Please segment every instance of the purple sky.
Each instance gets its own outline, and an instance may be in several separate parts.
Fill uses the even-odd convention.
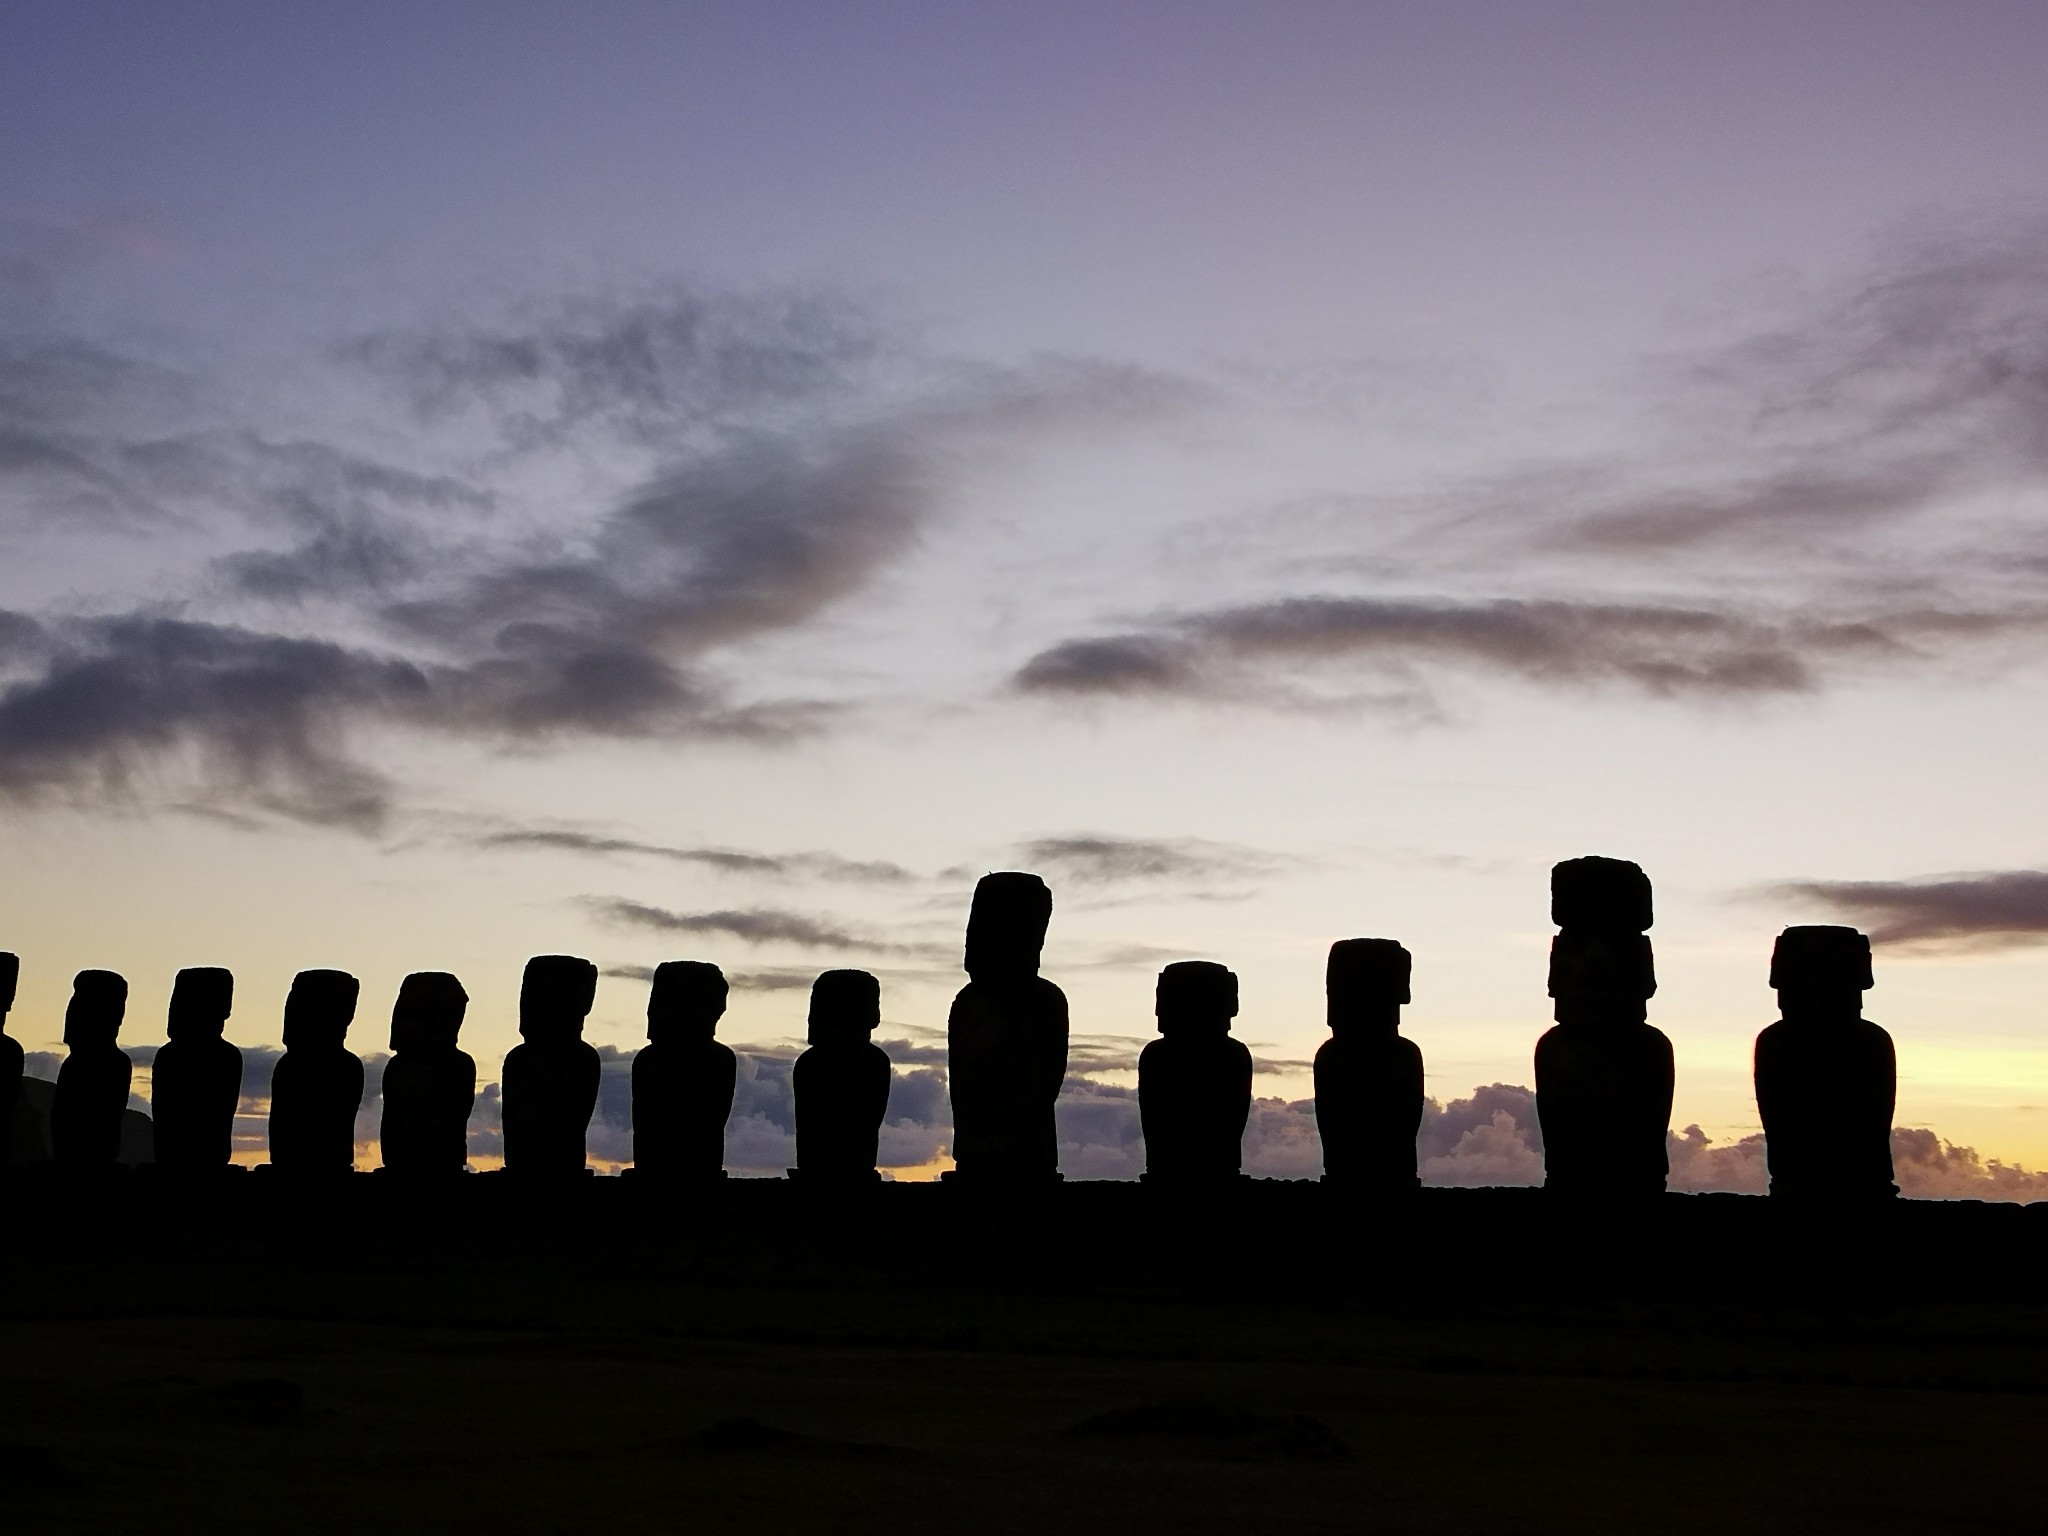
[[[2037,830],[2048,530],[2048,12],[2038,5],[293,5],[24,4],[0,15],[0,848],[0,941],[25,956],[17,1034],[48,1046],[72,969],[112,964],[135,982],[131,1037],[153,1039],[176,964],[230,963],[243,979],[239,1037],[267,1041],[292,970],[342,964],[365,976],[365,1049],[404,970],[445,966],[469,980],[480,1059],[510,1043],[509,993],[525,953],[581,949],[618,971],[689,952],[749,975],[726,1033],[764,1046],[796,1034],[805,970],[873,962],[906,1041],[941,1027],[969,875],[1011,863],[1041,866],[1062,893],[1052,960],[1115,1088],[1161,960],[1206,955],[1238,967],[1266,1095],[1304,1098],[1325,945],[1354,932],[1403,937],[1419,957],[1412,1023],[1441,1101],[1526,1078],[1541,996],[1547,866],[1585,851],[1640,858],[1659,883],[1659,1011],[1680,1053],[1679,1116],[1725,1147],[1755,1127],[1745,1075],[1775,929],[1836,916],[1883,941],[1873,1013],[1900,1039],[1902,1118],[2003,1157],[2046,1163],[2048,840]],[[628,1049],[643,994],[624,974],[605,983],[592,1036]]]

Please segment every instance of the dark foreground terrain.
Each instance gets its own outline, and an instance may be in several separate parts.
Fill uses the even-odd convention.
[[[616,1179],[536,1190],[490,1175],[418,1190],[373,1175],[303,1190],[255,1173],[192,1189],[140,1175],[97,1187],[18,1181],[0,1191],[7,1235],[0,1397],[0,1510],[9,1531],[1035,1531],[1338,1529],[1430,1532],[2038,1530],[2048,1505],[2048,1310],[2041,1301],[2048,1209],[1913,1203],[1825,1224],[1752,1198],[1675,1196],[1635,1209],[1575,1211],[1527,1191],[1427,1191],[1391,1207],[1350,1204],[1319,1185],[1257,1184],[1205,1201],[1172,1201],[1137,1185],[1072,1185],[1020,1202],[944,1187],[879,1187],[847,1207],[781,1182],[733,1183],[699,1196]]]

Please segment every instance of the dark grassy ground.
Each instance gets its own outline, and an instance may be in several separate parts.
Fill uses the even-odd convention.
[[[0,1404],[0,1522],[20,1531],[867,1530],[1946,1531],[2039,1529],[2048,1510],[2048,1312],[2038,1297],[2048,1210],[1909,1206],[1822,1228],[1756,1201],[1673,1199],[1631,1212],[1570,1213],[1524,1194],[1432,1192],[1395,1210],[1347,1207],[1316,1187],[1255,1186],[1224,1200],[1170,1205],[1133,1186],[1074,1186],[1017,1207],[934,1190],[882,1190],[849,1213],[768,1184],[682,1201],[617,1180],[549,1193],[486,1180],[419,1195],[370,1179],[303,1201],[256,1176],[216,1191],[20,1189],[0,1195],[10,1239]]]

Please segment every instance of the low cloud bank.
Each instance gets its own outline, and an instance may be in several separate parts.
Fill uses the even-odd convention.
[[[1772,893],[1812,903],[1868,929],[1874,943],[1926,950],[1942,949],[1972,951],[2013,948],[2048,943],[2048,871],[2008,870],[1891,881],[1798,881],[1776,886]]]

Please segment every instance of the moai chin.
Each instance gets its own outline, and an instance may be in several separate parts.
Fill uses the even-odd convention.
[[[631,1082],[634,1168],[637,1174],[667,1178],[714,1180],[724,1178],[724,1140],[736,1084],[736,1060],[733,1051],[713,1037],[728,1002],[728,984],[719,967],[704,961],[670,961],[655,968],[647,1010],[648,1043],[634,1057]]]
[[[1066,1072],[1069,1024],[1066,997],[1037,971],[1052,908],[1052,892],[1038,876],[1019,871],[986,874],[977,884],[967,926],[964,964],[971,980],[955,997],[948,1019],[948,1073],[953,1112],[955,1170],[945,1177],[971,1183],[1010,1184],[1056,1182],[1059,1178],[1055,1106]]]
[[[1329,951],[1326,973],[1327,1017],[1331,1035],[1314,1056],[1315,1114],[1324,1159],[1324,1182],[1362,1191],[1396,1191],[1418,1185],[1416,1142],[1423,1112],[1424,1072],[1420,1048],[1399,1034],[1402,1007],[1410,1001],[1411,956],[1394,940],[1361,938],[1336,941]]]
[[[1160,1037],[1142,1050],[1139,1063],[1139,1105],[1146,1152],[1145,1181],[1167,1184],[1216,1183],[1240,1177],[1243,1134],[1250,1112],[1253,1065],[1249,1050],[1229,1033],[1239,1007],[1236,974],[1213,962],[1191,961],[1172,964],[1162,970],[1156,983],[1155,1014]]]
[[[587,959],[559,954],[531,958],[524,970],[519,1005],[521,1044],[507,1054],[501,1078],[505,1168],[515,1174],[548,1177],[579,1175],[586,1171],[586,1134],[597,1103],[602,1069],[598,1051],[582,1039],[582,1027],[594,1000],[598,969]]]
[[[15,1000],[18,982],[19,958],[12,952],[0,952],[0,1167],[4,1167],[6,1140],[10,1136],[25,1069],[25,1052],[21,1044],[6,1033],[6,1022]]]
[[[1595,857],[1564,861],[1552,873],[1552,917],[1561,929],[1552,942],[1549,983],[1556,1025],[1540,1038],[1535,1052],[1536,1108],[1544,1141],[1545,1188],[1568,1194],[1631,1195],[1660,1193],[1669,1174],[1666,1146],[1674,1082],[1673,1054],[1668,1038],[1646,1022],[1647,1003],[1656,990],[1652,946],[1645,932],[1653,922],[1650,882],[1639,866],[1625,861]]]
[[[796,1135],[796,1166],[791,1173],[806,1183],[871,1183],[880,1179],[877,1167],[879,1130],[886,1114],[893,1072],[888,1056],[870,1039],[879,1022],[879,981],[869,972],[851,969],[824,971],[813,984],[808,1019],[808,1049],[797,1058],[792,1072]]]
[[[476,1071],[473,1059],[459,1048],[459,1034],[469,999],[457,977],[445,972],[418,972],[405,977],[393,1008],[390,1041],[392,1054],[382,1073],[379,1139],[383,1168],[406,1176],[460,1174],[467,1166],[467,1122],[475,1104]]]
[[[194,967],[178,971],[168,1009],[168,1043],[158,1050],[152,1069],[152,1101],[157,1165],[168,1171],[193,1171],[224,1168],[231,1163],[235,1117],[239,1103],[243,1068],[241,1053],[222,1036],[233,1002],[233,976],[223,967]]]
[[[297,973],[286,1001],[283,1024],[284,1052],[274,1068],[268,1132],[272,1167],[283,1173],[337,1175],[354,1170],[355,1120],[363,1098],[364,1074],[361,1060],[346,1048],[346,1035],[356,1011],[360,987],[354,975],[336,970],[308,970]]]
[[[105,1171],[118,1165],[122,1131],[132,1080],[132,1062],[117,1044],[128,995],[128,985],[121,975],[101,969],[77,972],[65,1015],[63,1038],[69,1053],[60,1068],[52,1110],[51,1130],[54,1159],[69,1170]]]
[[[1884,1199],[1897,1195],[1890,1142],[1896,1090],[1894,1042],[1884,1028],[1861,1017],[1863,993],[1873,985],[1869,939],[1854,928],[1814,925],[1785,928],[1774,945],[1769,983],[1777,991],[1781,1019],[1761,1031],[1754,1046],[1754,1079],[1772,1196],[1840,1203]]]

